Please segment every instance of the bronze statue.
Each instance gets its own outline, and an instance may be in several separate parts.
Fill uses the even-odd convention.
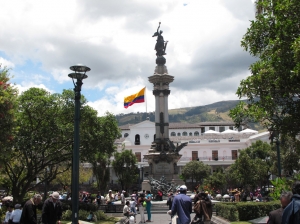
[[[157,30],[152,37],[158,36],[157,37],[155,48],[157,57],[162,56],[167,54],[165,52],[168,41],[165,42],[163,36],[161,34],[164,32],[161,30],[159,31],[160,26],[161,22],[159,22],[159,26],[158,26]]]

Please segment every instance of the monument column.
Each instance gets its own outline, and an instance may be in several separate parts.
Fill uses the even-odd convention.
[[[168,102],[168,96],[170,95],[169,84],[174,81],[174,77],[168,74],[168,71],[166,65],[166,60],[164,57],[167,44],[164,40],[162,35],[162,31],[159,31],[160,25],[159,26],[153,36],[153,37],[157,36],[157,41],[155,46],[156,54],[156,65],[154,73],[152,76],[148,77],[149,82],[153,84],[153,94],[155,97],[155,131],[156,137],[149,150],[147,154],[143,157],[148,160],[149,165],[150,169],[150,174],[153,178],[158,179],[162,178],[170,182],[174,178],[177,183],[182,182],[178,176],[177,167],[177,163],[182,155],[179,154],[179,152],[187,143],[176,144],[176,146],[170,141],[169,136],[169,125]]]

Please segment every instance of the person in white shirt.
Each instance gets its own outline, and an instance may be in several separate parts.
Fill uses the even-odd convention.
[[[6,224],[8,224],[11,217],[12,212],[14,207],[11,203],[8,207],[8,211],[6,212],[5,219],[3,223]]]
[[[135,214],[131,212],[130,206],[130,202],[128,201],[126,201],[125,206],[123,208],[123,212],[124,216],[125,216],[129,217],[134,215]]]
[[[134,215],[135,221],[136,223],[136,215],[137,213],[136,208],[137,204],[136,199],[136,195],[134,194],[131,195],[130,207],[131,211]]]
[[[22,214],[21,206],[20,204],[16,204],[15,207],[15,209],[12,213],[10,217],[10,220],[11,218],[13,224],[17,224],[20,223],[21,214]]]
[[[124,205],[125,203],[125,191],[123,190],[120,197],[121,197],[121,204]]]

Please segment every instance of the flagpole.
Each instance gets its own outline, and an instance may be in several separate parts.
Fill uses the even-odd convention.
[[[146,108],[146,117],[147,115],[147,98],[146,89],[146,85],[145,87],[145,94]]]

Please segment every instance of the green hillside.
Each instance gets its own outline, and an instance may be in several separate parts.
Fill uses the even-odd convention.
[[[229,111],[237,105],[241,101],[237,100],[233,100],[231,101],[223,101],[203,106],[191,107],[184,108],[174,109],[169,110],[169,119],[171,123],[180,122],[185,123],[212,122],[216,122],[233,121],[229,116]],[[135,124],[141,122],[145,120],[149,117],[150,121],[155,122],[155,116],[154,112],[142,113],[144,112],[140,113],[119,114],[115,116],[118,122],[119,126],[129,124]],[[253,124],[248,124],[250,128],[257,130],[262,130],[263,128],[257,123],[251,123]]]

